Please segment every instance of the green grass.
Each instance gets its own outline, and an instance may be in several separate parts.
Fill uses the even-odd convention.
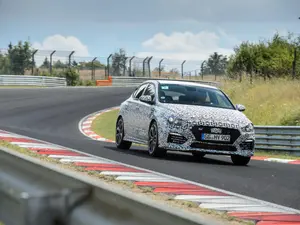
[[[246,106],[245,115],[256,125],[295,125],[300,126],[300,82],[296,80],[294,81],[282,79],[275,79],[270,81],[254,80],[254,84],[252,86],[247,80],[240,83],[236,81],[222,81],[222,90],[227,93],[234,103],[235,104],[242,104]]]
[[[115,127],[116,121],[118,114],[119,110],[115,110],[108,112],[104,113],[96,119],[93,122],[91,128],[94,132],[101,136],[111,140],[115,141]]]

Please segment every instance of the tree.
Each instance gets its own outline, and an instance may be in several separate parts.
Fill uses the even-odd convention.
[[[216,78],[216,76],[221,74],[225,74],[226,67],[228,63],[227,58],[227,57],[217,53],[218,52],[215,52],[211,55],[210,55],[206,65],[207,67],[211,72],[213,74],[214,74]]]
[[[69,67],[64,63],[63,63],[59,60],[57,61],[53,64],[53,68],[59,69],[63,69]]]
[[[10,64],[9,57],[6,55],[4,55],[0,53],[0,74],[9,74],[10,70]]]
[[[32,58],[32,54],[33,52],[31,48],[30,43],[26,41],[26,42],[19,41],[17,45],[13,46],[11,42],[9,45],[8,52],[8,56],[10,60],[11,68],[11,72],[16,75],[24,75],[26,70],[30,69],[33,65]]]
[[[50,62],[47,57],[46,57],[43,63],[40,67],[41,68],[50,68]]]
[[[122,70],[123,75],[125,75],[126,65],[126,61],[127,59],[125,50],[121,48],[118,52],[114,53],[112,56],[112,74],[115,76],[120,76]]]

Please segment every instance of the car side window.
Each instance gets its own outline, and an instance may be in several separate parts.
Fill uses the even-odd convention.
[[[152,98],[153,101],[155,97],[155,86],[153,84],[149,84],[146,89],[143,95],[150,95]]]
[[[136,100],[137,99],[140,97],[147,86],[149,84],[145,84],[143,85],[142,85],[134,92],[133,96]]]

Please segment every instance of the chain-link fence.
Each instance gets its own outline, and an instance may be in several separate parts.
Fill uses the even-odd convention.
[[[69,68],[75,69],[79,73],[80,80],[84,81],[105,79],[109,76],[142,77],[165,78],[172,79],[185,79],[216,80],[216,77],[203,72],[203,67],[204,63],[200,61],[167,59],[168,58],[160,58],[153,56],[144,57],[130,56],[115,53],[108,56],[95,56],[85,57],[77,55],[75,51],[41,50],[35,50],[28,56],[26,60],[19,58],[11,60],[9,55],[6,49],[0,49],[0,74],[29,75],[56,76],[61,76]],[[16,69],[19,69],[17,74]]]

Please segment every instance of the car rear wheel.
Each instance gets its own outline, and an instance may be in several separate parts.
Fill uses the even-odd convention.
[[[167,151],[164,149],[158,147],[159,140],[158,135],[158,129],[157,124],[155,121],[151,123],[148,134],[148,151],[150,156],[159,157],[165,156]]]
[[[243,166],[247,165],[250,161],[251,157],[247,157],[236,155],[231,155],[231,159],[233,163],[234,164],[239,166]]]
[[[116,144],[117,148],[122,149],[129,149],[131,147],[132,143],[132,142],[125,141],[124,138],[124,123],[122,117],[121,117],[117,120],[116,127],[116,135],[115,140],[116,138]]]

